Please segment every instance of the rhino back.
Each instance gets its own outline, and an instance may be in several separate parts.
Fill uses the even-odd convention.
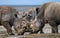
[[[7,21],[11,19],[12,17],[13,19],[13,16],[16,11],[14,8],[6,6],[0,6],[0,19],[3,21]]]
[[[44,15],[45,19],[50,20],[60,21],[60,17],[59,19],[60,13],[60,3],[52,3],[47,7],[46,7]]]

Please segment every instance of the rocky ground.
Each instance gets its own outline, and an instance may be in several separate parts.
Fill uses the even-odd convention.
[[[12,34],[11,36],[7,34],[6,29],[2,26],[0,26],[0,38],[60,38],[60,34],[53,34],[51,32],[51,26],[48,25],[50,24],[46,24],[43,30],[45,34],[38,34],[40,33],[36,34],[32,34],[26,33],[23,35],[18,35],[20,36],[16,35],[13,36]],[[60,33],[60,26],[57,28],[59,29],[59,33]],[[13,28],[11,29],[15,30]],[[12,31],[14,32],[16,31]]]

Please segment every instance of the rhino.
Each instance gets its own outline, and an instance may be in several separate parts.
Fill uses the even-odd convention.
[[[14,21],[17,16],[17,12],[15,8],[7,6],[0,6],[0,25],[4,26],[4,28],[6,28],[8,34],[10,35],[14,35],[14,32],[13,34],[12,29],[13,23]]]
[[[15,29],[17,29],[16,32],[18,33],[18,35],[23,35],[24,34],[24,32],[30,32],[31,34],[34,33],[33,30],[35,30],[34,25],[36,28],[39,27],[41,25],[37,24],[37,25],[34,24],[39,23],[39,21],[37,21],[37,20],[35,21],[35,19],[37,16],[36,15],[38,14],[38,10],[39,8],[32,8],[28,10],[28,12],[19,12],[19,13],[17,13],[18,19],[21,20],[21,21],[18,22],[18,20],[16,20],[14,24],[16,28]],[[25,30],[21,30],[21,29],[24,29],[23,27],[21,27],[21,26],[25,26]],[[25,22],[25,24],[22,21],[21,19],[25,20],[24,22]],[[38,30],[35,31],[36,34],[38,32]],[[20,30],[23,31],[23,33],[20,32]],[[43,31],[41,30],[41,33],[43,33]],[[18,27],[21,27],[21,28],[18,28]],[[22,25],[20,26],[21,23]],[[19,32],[17,32],[18,30]],[[30,26],[33,25],[33,26]],[[33,22],[34,21],[34,22]],[[16,23],[17,23],[17,24]],[[22,23],[23,23],[23,24]],[[19,24],[19,25],[18,25]],[[37,25],[38,25],[38,26]],[[16,26],[17,26],[17,27]]]
[[[30,34],[36,33],[39,32],[39,31],[40,30],[40,34],[41,33],[43,33],[42,29],[41,31],[40,29],[43,27],[43,23],[41,27],[40,25],[40,21],[37,19],[38,9],[40,8],[33,8],[29,10],[27,11],[29,12],[20,12],[16,13],[19,15],[17,15],[18,19],[14,22],[14,28],[16,32],[18,35],[22,35],[26,32],[30,32]],[[24,20],[24,21],[23,22],[23,20]]]
[[[37,22],[38,22],[40,27],[38,27],[40,31],[42,31],[41,33],[43,33],[43,26],[44,27],[46,23],[50,24],[50,25],[52,28],[52,33],[58,33],[58,25],[60,25],[60,21],[59,23],[60,19],[59,16],[60,12],[59,14],[60,10],[59,7],[60,9],[60,3],[56,2],[48,2],[50,3],[46,3],[42,5],[38,8],[35,9],[37,10],[35,10],[37,14],[38,15],[34,15],[37,16]],[[33,29],[34,25],[35,27],[36,27],[39,25],[36,26],[36,24],[35,25],[34,24],[33,20],[31,21],[33,22],[32,25],[32,27],[33,25],[32,30],[35,31],[34,29],[36,28]],[[30,16],[32,16],[31,14]],[[36,22],[35,20],[35,24]],[[35,13],[35,12],[34,11],[34,13]],[[28,15],[29,15],[29,14],[28,13]],[[37,28],[37,30],[38,30],[38,29]]]
[[[50,25],[52,28],[52,33],[58,33],[58,25],[60,25],[60,16],[59,18],[60,14],[60,3],[58,2],[48,2],[50,3],[46,3],[41,6],[38,10],[41,10],[38,12],[37,19],[38,19],[42,21],[43,23],[41,24],[45,24],[40,26],[43,26],[43,28],[46,23],[50,24]],[[43,29],[42,27],[41,29]],[[44,21],[43,22],[43,20],[44,20]],[[41,23],[41,22],[40,21],[40,23]]]
[[[14,22],[14,28],[18,36],[19,35],[24,35],[25,32],[30,32],[31,30],[30,25],[29,27],[30,23],[27,19],[26,16],[27,18],[27,12],[18,12],[17,15],[17,17]]]
[[[26,23],[26,30],[31,33],[30,34],[37,33],[40,31],[40,33],[43,33],[43,30],[41,28],[43,28],[43,26],[44,24],[42,24],[42,26],[40,24],[41,21],[37,19],[37,16],[39,11],[39,8],[32,8],[28,10],[28,12],[25,12],[26,13],[26,16],[24,16],[25,17],[25,21],[26,21],[25,23]],[[43,22],[42,23],[43,23]],[[27,29],[28,29],[28,30]]]

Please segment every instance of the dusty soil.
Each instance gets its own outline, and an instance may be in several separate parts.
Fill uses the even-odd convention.
[[[48,25],[50,24],[46,24],[43,30],[45,34],[38,34],[40,33],[36,34],[32,34],[26,33],[23,35],[18,35],[20,36],[16,35],[8,35],[5,28],[2,26],[0,26],[0,38],[60,38],[60,26],[58,27],[59,31],[59,34],[52,34],[51,31],[51,26]],[[12,28],[14,33],[15,33],[14,29]]]

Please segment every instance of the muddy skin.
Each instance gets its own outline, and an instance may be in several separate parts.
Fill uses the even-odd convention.
[[[17,18],[14,22],[14,28],[17,34],[18,35],[22,35],[26,32],[30,32],[30,29],[31,31],[29,24],[30,26],[30,24],[26,17],[27,17],[27,13],[23,12],[18,12],[17,14]]]
[[[16,20],[14,22],[14,28],[18,36],[19,35],[23,35],[25,33],[26,29],[26,22],[25,24],[24,20],[20,19]]]

